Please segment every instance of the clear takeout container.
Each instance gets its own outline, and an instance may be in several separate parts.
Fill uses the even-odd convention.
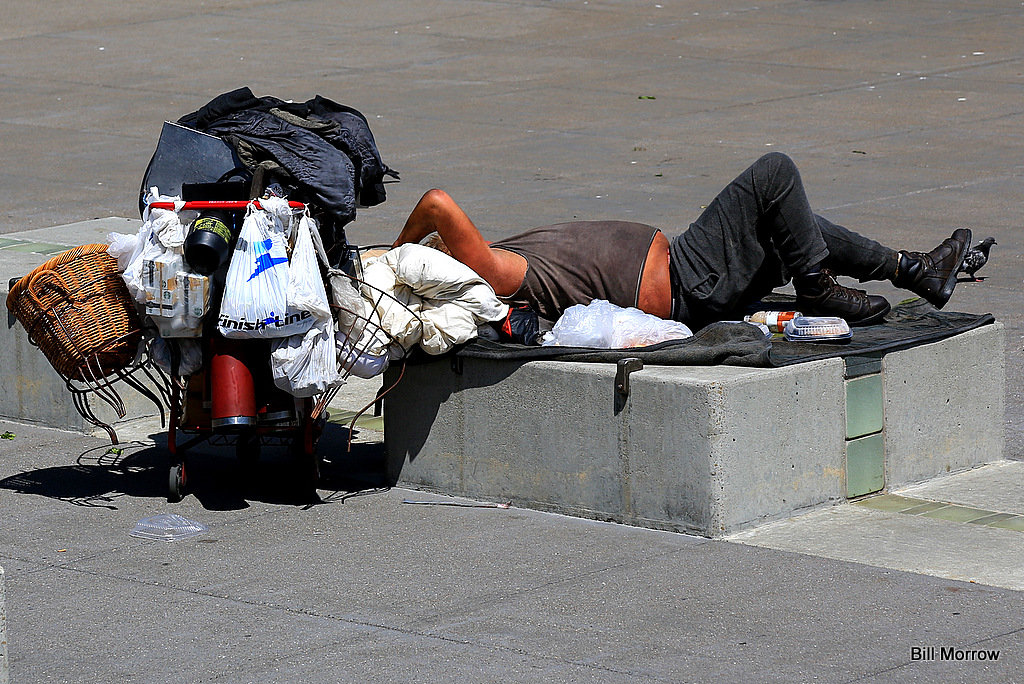
[[[176,514],[160,514],[140,520],[129,534],[134,537],[163,541],[174,541],[198,535],[206,532],[208,528],[203,524],[189,520]]]
[[[849,324],[841,317],[816,317],[798,316],[787,322],[784,329],[785,338],[790,341],[819,341],[844,342],[852,339],[852,333]]]

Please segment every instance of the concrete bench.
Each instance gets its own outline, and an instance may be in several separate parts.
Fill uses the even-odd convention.
[[[648,366],[629,375],[629,396],[616,391],[616,364],[463,359],[458,373],[450,359],[408,367],[399,385],[385,396],[385,445],[389,480],[397,485],[571,515],[714,537],[814,508],[1001,459],[1005,448],[1003,327],[998,322],[937,342],[879,356],[821,360],[780,368]],[[398,371],[391,369],[385,379],[385,387],[395,381]]]

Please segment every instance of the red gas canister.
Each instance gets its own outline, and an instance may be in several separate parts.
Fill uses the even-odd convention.
[[[222,429],[243,429],[256,425],[256,397],[252,367],[259,362],[255,357],[253,347],[263,347],[258,342],[254,345],[251,340],[232,340],[215,335],[211,340],[211,361],[210,365],[212,396],[211,427]]]

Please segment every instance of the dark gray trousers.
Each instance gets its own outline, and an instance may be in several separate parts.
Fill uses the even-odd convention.
[[[801,275],[825,267],[838,274],[866,280],[887,280],[894,275],[898,257],[896,251],[814,214],[809,205],[798,170],[792,160],[782,153],[770,153],[760,158],[721,191],[696,221],[669,245],[673,299],[673,318],[700,326],[735,315],[737,310],[767,295],[775,288],[787,283],[792,275]]]

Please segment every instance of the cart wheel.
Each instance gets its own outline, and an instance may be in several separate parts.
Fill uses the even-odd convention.
[[[235,447],[237,459],[248,468],[253,467],[260,457],[262,445],[260,436],[254,431],[246,431],[239,434],[237,438]]]
[[[319,459],[314,455],[309,460],[307,467],[307,475],[309,479],[306,493],[310,502],[315,503],[320,503],[321,501],[318,489],[320,477]]]
[[[298,477],[298,485],[302,497],[313,503],[319,503],[321,500],[319,496],[318,489],[320,478],[320,460],[316,452],[308,453],[305,448],[304,438],[299,437],[291,445],[292,458],[297,467]]]
[[[176,503],[181,501],[184,495],[186,480],[185,464],[183,462],[171,466],[169,471],[168,488],[168,503]]]

